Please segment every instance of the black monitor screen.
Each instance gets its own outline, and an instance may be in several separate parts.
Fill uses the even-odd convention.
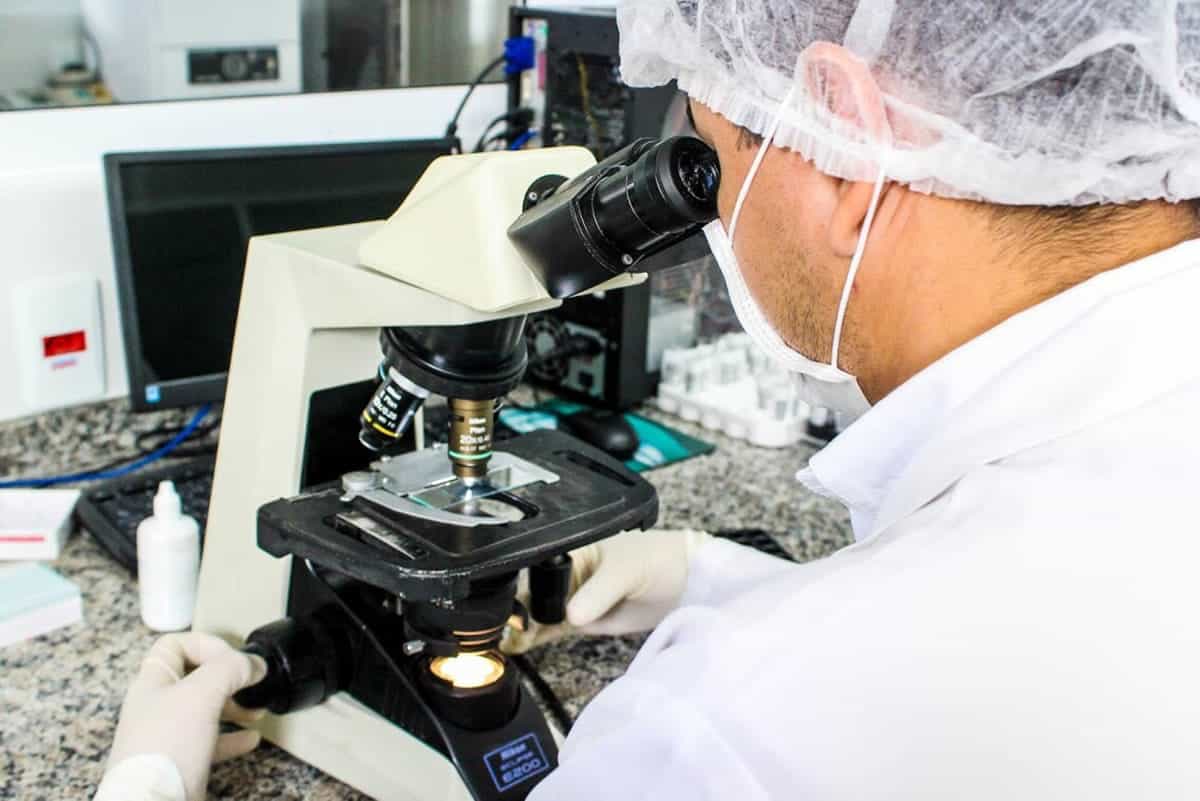
[[[230,358],[248,241],[252,236],[382,219],[392,215],[433,159],[450,151],[449,140],[423,140],[370,144],[105,155],[105,161],[121,311],[133,408],[143,410],[222,400]]]

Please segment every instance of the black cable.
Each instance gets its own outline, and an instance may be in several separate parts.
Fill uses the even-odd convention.
[[[161,437],[168,440],[176,436],[184,430],[186,426],[161,426],[155,429],[138,434],[135,440],[136,452],[132,454],[89,468],[89,472],[105,472],[132,462],[158,450],[164,443],[146,444],[144,440],[153,437]],[[214,454],[217,449],[216,443],[202,445],[198,442],[220,427],[220,419],[199,427],[185,440],[170,453],[168,458],[175,459],[193,458]]]
[[[137,434],[135,440],[135,447],[140,451],[154,450],[162,443],[147,444],[147,440],[154,438],[169,439],[183,430],[183,426],[172,426],[162,426]],[[219,428],[221,421],[219,418],[196,429],[189,439],[199,440],[203,439]]]
[[[489,122],[480,136],[473,152],[482,152],[488,144],[500,138],[508,138],[509,131],[502,132],[495,137],[488,138],[491,132],[499,123],[508,122],[510,132],[513,127],[523,129],[527,128],[532,124],[534,113],[530,108],[520,107],[506,112],[498,116]]]
[[[120,478],[168,456],[200,426],[201,422],[211,409],[211,404],[206,404],[199,408],[186,426],[167,443],[154,451],[132,460],[122,460],[122,466],[116,469],[78,471],[70,474],[35,478],[24,478],[0,481],[0,488],[41,488],[55,486],[62,484]]]
[[[458,152],[462,152],[461,143],[457,138],[458,122],[467,102],[477,87],[492,71],[505,62],[506,57],[502,54],[487,65],[470,84],[445,131],[445,138],[455,140]]]
[[[503,131],[488,138],[486,142],[484,142],[482,148],[475,152],[483,152],[492,149],[492,145],[506,139],[508,135],[507,131]]]
[[[496,125],[507,120],[511,112],[507,112],[498,116],[492,120],[486,125],[475,146],[473,152],[482,152],[486,141],[489,141],[488,136]]]
[[[558,725],[564,737],[569,733],[573,725],[572,718],[554,691],[537,670],[530,660],[524,655],[510,655],[509,659],[514,663],[528,681],[530,685],[539,695]]]
[[[85,41],[91,45],[95,58],[95,69],[94,73],[96,82],[104,82],[105,78],[104,72],[102,52],[97,39],[94,34],[88,26],[84,25],[82,29],[82,34]],[[106,88],[111,94],[111,90],[106,84]]]

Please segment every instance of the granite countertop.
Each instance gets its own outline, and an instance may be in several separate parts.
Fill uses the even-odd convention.
[[[0,799],[89,798],[101,777],[125,688],[155,636],[140,622],[135,581],[84,533],[75,533],[54,567],[78,584],[83,594],[86,622],[0,651]],[[651,410],[643,413],[718,446],[715,453],[648,473],[661,495],[660,527],[711,529],[754,527],[780,533],[785,547],[800,560],[823,556],[850,542],[846,511],[836,504],[810,494],[792,478],[812,453],[806,446],[778,451],[755,448]],[[181,411],[132,416],[125,402],[115,401],[46,414],[0,426],[0,477],[55,475],[101,465],[135,452],[137,434],[164,425],[181,425],[189,415]],[[266,743],[252,755],[214,768],[209,799],[364,799],[360,793]],[[573,716],[604,686],[624,672],[642,638],[618,638],[575,638],[538,648],[529,656]]]

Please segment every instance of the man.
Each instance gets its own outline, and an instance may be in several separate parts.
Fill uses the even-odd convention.
[[[862,417],[800,472],[801,482],[848,505],[857,543],[830,558],[797,567],[691,531],[623,535],[579,553],[570,626],[591,633],[656,628],[628,672],[587,707],[561,752],[561,766],[534,790],[531,799],[832,799],[1191,798],[1200,796],[1200,633],[1192,618],[1200,603],[1200,531],[1192,503],[1200,445],[1200,361],[1193,350],[1200,341],[1200,220],[1191,199],[1200,197],[1200,4],[1152,0],[1045,2],[1035,0],[629,0],[619,9],[624,76],[634,86],[675,80],[690,97],[697,132],[721,159],[720,221],[706,231],[744,326],[783,366],[802,375],[814,401]],[[562,632],[541,631],[510,642],[517,649]]]

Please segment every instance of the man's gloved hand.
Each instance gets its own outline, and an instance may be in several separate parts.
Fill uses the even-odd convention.
[[[678,605],[686,585],[689,562],[693,553],[711,535],[695,531],[656,530],[627,532],[571,552],[573,562],[566,623],[557,625],[540,625],[531,619],[525,632],[507,629],[501,647],[507,653],[518,654],[571,633],[594,635],[616,635],[652,630]],[[518,598],[528,606],[529,593],[527,571],[521,574]]]
[[[232,702],[232,694],[265,678],[267,665],[260,657],[242,654],[217,637],[198,633],[164,635],[152,647],[126,694],[108,764],[109,771],[128,758],[154,754],[166,756],[174,763],[183,780],[187,801],[203,801],[211,764],[242,755],[254,749],[260,741],[260,733],[250,730],[219,734],[221,720],[245,725],[262,717],[263,711],[249,711]]]

